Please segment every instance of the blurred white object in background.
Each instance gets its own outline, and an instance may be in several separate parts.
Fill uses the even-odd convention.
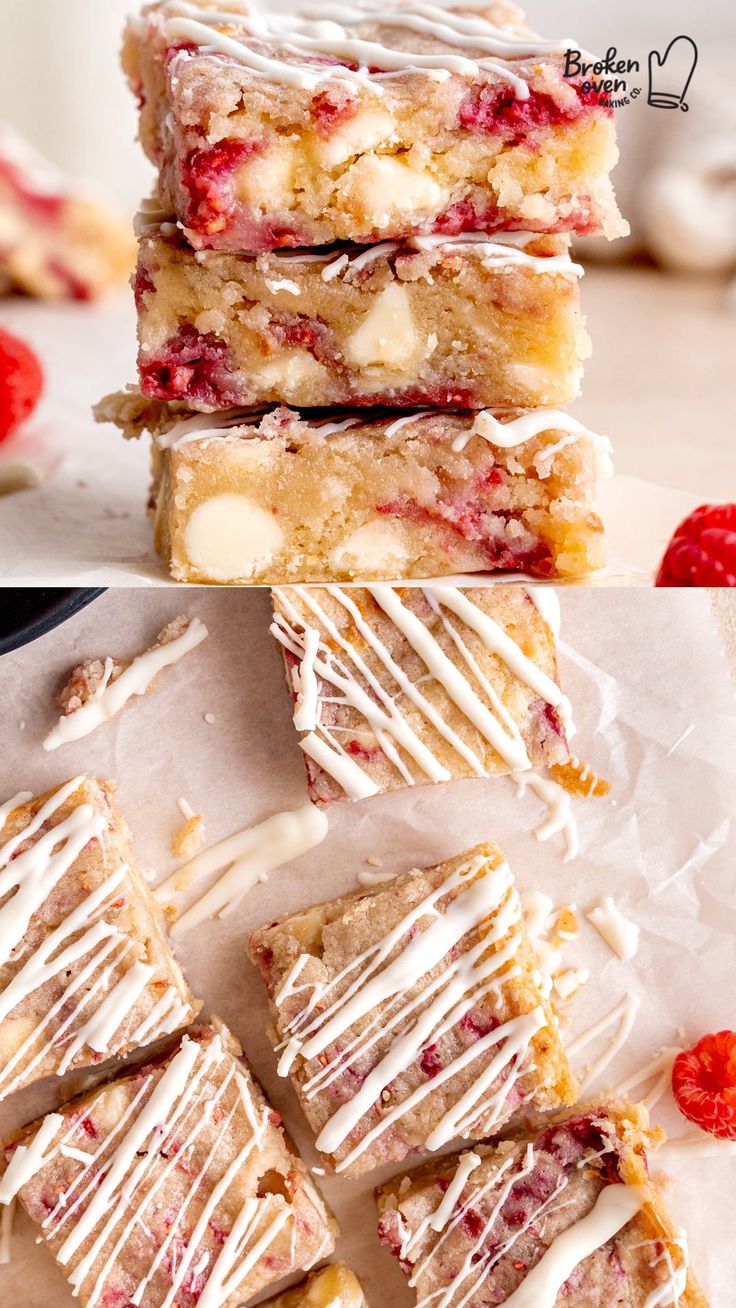
[[[671,270],[725,275],[736,268],[736,109],[730,69],[713,51],[701,56],[702,74],[694,78],[688,93],[688,113],[650,108],[643,100],[618,112],[617,121],[621,159],[613,176],[620,207],[631,226],[631,237],[612,246],[599,241],[583,243],[587,252],[598,258],[615,261],[643,251]]]
[[[150,192],[152,173],[135,144],[136,109],[118,64],[122,30],[126,15],[140,7],[138,0],[0,0],[2,15],[2,39],[0,43],[0,118],[9,121],[69,176],[95,181],[111,199],[132,212],[136,209],[141,196]]]
[[[700,272],[721,273],[736,269],[736,105],[731,68],[718,71],[712,59],[707,78],[695,83],[688,95],[690,106],[688,114],[666,115],[670,130],[661,138],[661,148],[643,180],[637,206],[642,238],[649,251],[666,267]]]

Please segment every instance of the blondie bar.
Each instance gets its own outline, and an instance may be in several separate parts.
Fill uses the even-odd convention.
[[[14,291],[49,300],[91,300],[125,279],[134,264],[135,252],[132,226],[105,204],[68,183],[7,124],[0,124],[0,291]]]
[[[134,861],[128,829],[113,805],[109,786],[80,777],[36,799],[24,794],[0,807],[0,1098],[44,1076],[95,1063],[149,1043],[190,1023],[200,1007],[192,998],[170,948],[158,910]]]
[[[586,1308],[616,1304],[639,1308],[709,1308],[689,1267],[685,1235],[674,1228],[659,1192],[648,1180],[647,1150],[658,1141],[648,1130],[647,1110],[620,1102],[579,1109],[574,1117],[548,1125],[534,1138],[478,1148],[397,1178],[379,1190],[379,1234],[399,1260],[419,1303],[441,1308],[478,1308],[502,1303],[509,1308]]]
[[[366,1302],[360,1285],[354,1274],[346,1266],[338,1264],[327,1267],[315,1273],[303,1284],[267,1302],[263,1308],[366,1308]]]
[[[397,788],[466,777],[482,777],[565,763],[569,756],[565,729],[571,709],[559,686],[554,633],[539,608],[537,592],[516,586],[464,589],[442,586],[397,590],[381,585],[366,589],[290,587],[274,589],[272,633],[284,652],[288,685],[294,701],[294,721],[306,762],[310,799],[324,805],[344,797],[358,799]],[[554,605],[557,597],[545,594],[545,600]]]
[[[300,1160],[292,1154],[279,1121],[241,1059],[238,1043],[220,1023],[192,1032],[167,1059],[106,1084],[24,1131],[4,1149],[6,1169],[0,1184],[0,1202],[9,1203],[16,1195],[35,1223],[83,1307],[185,1308],[233,1308],[286,1275],[312,1266],[333,1249],[336,1226]]]
[[[458,1136],[481,1138],[499,1129],[522,1105],[553,1109],[574,1102],[576,1091],[553,1016],[537,985],[536,969],[511,872],[496,845],[482,845],[450,861],[402,876],[375,890],[359,892],[292,916],[252,934],[249,952],[260,969],[272,1003],[281,1076],[290,1075],[321,1152],[334,1170],[351,1176],[424,1150],[438,1150]]]
[[[402,244],[387,242],[371,247],[335,247],[327,251],[254,255],[207,251],[197,255],[156,220],[144,219],[136,284],[139,327],[139,368],[142,393],[156,399],[185,401],[193,410],[207,411],[274,402],[303,407],[326,405],[458,405],[469,409],[564,404],[576,397],[589,342],[582,323],[575,266],[569,259],[569,238],[512,234],[417,238]]]
[[[361,243],[420,234],[502,230],[604,232],[611,238],[628,230],[618,214],[609,175],[618,158],[612,110],[578,75],[565,76],[570,41],[546,41],[531,33],[515,6],[503,2],[457,10],[431,3],[311,6],[298,15],[235,0],[209,6],[205,1],[159,0],[129,24],[123,63],[141,106],[141,138],[148,155],[160,169],[159,200],[178,219],[190,243],[199,248],[263,251],[281,246],[313,246],[347,239]]]
[[[561,410],[536,410],[519,415],[428,410],[401,416],[376,410],[295,411],[287,408],[184,418],[176,408],[124,394],[98,407],[99,420],[112,419],[131,435],[149,429],[155,440],[153,505],[157,547],[177,581],[256,584],[423,578],[473,572],[521,571],[538,578],[578,578],[600,568],[606,559],[603,526],[595,506],[597,476],[606,472],[607,444]]]

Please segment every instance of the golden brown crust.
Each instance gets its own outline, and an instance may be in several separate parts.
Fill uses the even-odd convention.
[[[643,1104],[633,1104],[621,1097],[602,1100],[583,1101],[575,1106],[575,1118],[591,1115],[602,1128],[607,1120],[613,1129],[608,1134],[619,1155],[619,1176],[624,1184],[645,1187],[647,1194],[643,1207],[630,1224],[636,1240],[669,1246],[676,1267],[682,1257],[678,1231],[670,1216],[662,1193],[650,1179],[648,1156],[664,1143],[665,1133],[660,1127],[650,1127],[649,1112]],[[425,1187],[430,1191],[441,1177],[444,1185],[455,1174],[460,1154],[433,1162],[429,1162],[378,1187],[375,1192],[379,1215],[393,1211],[408,1193],[420,1195]],[[472,1150],[483,1159],[502,1158],[505,1152],[522,1143],[533,1143],[538,1134],[570,1120],[569,1111],[534,1119],[535,1126],[510,1134],[498,1145],[475,1145]],[[685,1293],[679,1297],[684,1308],[709,1308],[708,1302],[693,1272],[689,1270]],[[595,1171],[595,1161],[590,1168]]]
[[[99,839],[90,839],[52,885],[45,899],[32,914],[17,954],[0,967],[0,994],[55,930],[64,931],[63,944],[78,940],[93,924],[87,917],[77,929],[66,925],[71,914],[81,908],[113,873],[119,873],[118,888],[106,898],[105,922],[118,939],[117,951],[109,957],[101,952],[99,963],[85,986],[84,970],[96,957],[92,951],[104,949],[104,940],[90,944],[90,951],[71,963],[68,971],[55,975],[50,967],[41,986],[31,982],[0,1025],[0,1094],[60,1071],[66,1041],[58,1048],[53,1039],[70,1015],[61,1002],[67,987],[79,982],[77,1020],[62,1033],[72,1037],[93,1014],[106,997],[136,963],[152,969],[109,1037],[104,1056],[119,1056],[184,1026],[200,1012],[201,1004],[192,997],[168,939],[164,919],[137,864],[128,825],[113,801],[114,783],[83,777],[48,817],[49,830],[78,814],[84,804],[105,822]],[[60,785],[18,806],[9,814],[0,832],[0,846],[23,833],[40,810],[64,787]],[[99,1064],[103,1054],[84,1044],[69,1063],[69,1070]],[[172,1018],[146,1023],[154,1008],[168,993]],[[94,979],[104,977],[103,964],[109,969],[107,985],[84,1001]]]
[[[201,1290],[211,1275],[223,1277],[221,1308],[233,1308],[285,1275],[304,1269],[332,1251],[338,1228],[250,1070],[237,1041],[219,1019],[194,1030],[166,1055],[107,1083],[61,1107],[60,1119],[48,1118],[54,1140],[76,1139],[93,1153],[48,1149],[19,1187],[18,1198],[32,1219],[41,1225],[51,1252],[57,1257],[75,1222],[88,1215],[98,1242],[93,1264],[82,1274],[79,1253],[63,1264],[67,1277],[79,1273],[82,1304],[92,1285],[100,1284],[103,1299],[114,1297],[124,1285],[128,1296],[146,1277],[152,1281],[151,1297],[160,1303],[177,1275],[176,1263],[162,1264],[157,1255],[177,1229],[176,1214],[187,1212],[190,1225],[181,1227],[175,1249],[194,1266],[206,1248],[208,1256],[201,1271],[191,1273]],[[115,1228],[105,1227],[107,1208],[93,1210],[96,1187],[111,1175],[109,1159],[129,1150],[109,1201],[118,1216]],[[218,1272],[218,1258],[225,1241],[239,1221],[241,1260]],[[169,1105],[164,1134],[159,1137],[160,1125],[146,1119],[145,1108],[169,1079],[162,1101]],[[77,1218],[58,1198],[85,1182],[89,1197]],[[16,1145],[30,1140],[42,1123],[34,1123],[4,1145],[4,1163],[9,1165]],[[178,1057],[192,1072],[187,1079],[171,1079],[171,1067]],[[149,1148],[136,1149],[138,1124],[151,1134]],[[126,1192],[126,1166],[136,1168],[136,1192]],[[134,1214],[146,1210],[146,1227],[140,1229]],[[58,1209],[55,1223],[44,1222],[50,1206]]]
[[[275,999],[298,960],[306,954],[315,960],[302,965],[299,976],[304,996],[313,984],[332,984],[358,954],[375,946],[429,895],[434,894],[468,865],[474,867],[471,874],[435,902],[440,915],[473,883],[498,872],[505,861],[499,847],[485,843],[435,867],[409,873],[373,890],[361,890],[306,910],[252,934],[249,949],[267,984],[275,1026],[274,1043],[288,1039],[288,1026],[306,1001],[288,996],[278,1004]],[[574,1103],[578,1085],[567,1061],[551,1008],[534,981],[536,964],[523,922],[514,918],[501,939],[492,938],[497,912],[490,912],[487,920],[467,929],[490,942],[486,958],[504,949],[515,939],[513,967],[506,960],[490,997],[475,996],[469,1010],[471,1031],[485,1032],[543,1006],[547,1022],[532,1038],[530,1051],[522,1055],[515,1094],[542,1109]],[[358,1136],[351,1134],[328,1160],[349,1175],[407,1155],[409,1148],[420,1149],[443,1116],[469,1091],[479,1073],[477,1064],[454,1073],[445,1088],[430,1089],[431,1079],[415,1059],[391,1076],[391,1094],[397,1107],[421,1088],[417,1107],[398,1117],[396,1139],[390,1129],[380,1131],[371,1144],[349,1163]],[[297,1055],[291,1075],[306,1116],[316,1135],[324,1129],[336,1107],[328,1088],[311,1097],[304,1087],[320,1070],[320,1062]],[[447,959],[437,959],[422,978],[406,986],[405,1001],[417,1001],[427,984],[447,966]],[[460,1057],[465,1046],[464,1027],[454,1024],[439,1065]],[[493,1110],[479,1105],[479,1121],[464,1132],[476,1138],[489,1128]],[[386,1058],[401,1025],[389,1036],[378,1038],[372,1060]],[[363,1133],[381,1122],[374,1105],[358,1126]],[[354,1078],[368,1075],[359,1063],[347,1083],[348,1098],[356,1093]],[[340,1037],[352,1044],[363,1029],[363,1018]],[[502,908],[507,908],[516,891],[512,889],[502,895]],[[507,1119],[514,1108],[505,1102],[498,1109]],[[483,1067],[489,1064],[497,1050],[485,1053]],[[472,947],[471,935],[466,936],[460,950]]]
[[[402,718],[453,779],[477,776],[479,772],[445,735],[448,728],[479,761],[486,775],[505,775],[513,764],[491,743],[465,710],[458,706],[440,679],[428,673],[427,665],[369,589],[354,587],[341,602],[329,589],[284,587],[273,589],[275,630],[282,635],[289,691],[294,695],[294,670],[300,659],[289,647],[290,631],[318,631],[322,649],[340,655],[334,629],[347,647],[346,665],[356,684],[372,698],[370,674],[399,709]],[[459,639],[491,690],[474,681],[477,702],[499,717],[498,700],[515,726],[531,765],[540,767],[569,758],[564,722],[516,672],[512,664],[485,643],[482,635],[451,610],[449,630],[439,603],[428,600],[423,589],[394,587],[395,594],[432,637],[449,661],[463,673],[466,665],[453,636]],[[405,772],[399,770],[382,747],[375,728],[358,706],[336,700],[330,682],[320,682],[320,724],[328,731],[336,729],[340,741],[380,792],[405,786],[408,771],[414,785],[428,784],[429,777],[413,756],[399,748]],[[533,664],[553,682],[560,684],[555,638],[524,586],[509,585],[502,587],[465,587],[462,593],[468,603],[502,630]],[[434,711],[435,719],[397,692],[397,685],[364,634],[366,628],[390,655],[407,679],[421,688],[423,699]],[[309,757],[307,767],[311,798],[320,804],[344,797],[340,783]]]
[[[366,1308],[366,1303],[361,1286],[352,1271],[343,1264],[335,1264],[314,1273],[302,1284],[273,1299],[269,1299],[263,1308],[339,1308]]]

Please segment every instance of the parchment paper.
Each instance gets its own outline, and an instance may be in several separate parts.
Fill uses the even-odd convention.
[[[576,751],[613,782],[612,799],[578,805],[583,850],[577,861],[563,865],[559,840],[542,846],[531,833],[543,810],[532,796],[519,801],[510,781],[470,781],[333,807],[326,843],[256,888],[226,923],[207,923],[181,939],[177,949],[195,991],[230,1023],[311,1166],[318,1162],[288,1083],[280,1080],[265,1035],[266,995],[244,954],[247,930],[283,913],[349,890],[370,856],[396,872],[452,855],[482,839],[493,838],[503,846],[522,890],[543,889],[560,906],[574,902],[582,913],[607,892],[642,928],[641,948],[633,963],[620,963],[587,923],[564,961],[589,967],[593,978],[572,1004],[569,1030],[583,1029],[631,990],[643,1000],[634,1032],[598,1088],[614,1084],[643,1066],[663,1047],[735,1024],[736,872],[733,843],[736,782],[736,704],[720,636],[704,592],[564,591],[562,669],[578,725]],[[168,843],[182,821],[176,802],[182,796],[206,818],[208,843],[305,800],[304,775],[278,653],[268,633],[269,603],[265,592],[110,592],[60,630],[0,661],[3,744],[0,785],[3,799],[21,787],[37,791],[83,770],[119,780],[119,801],[132,826],[141,865],[165,874],[174,866]],[[163,679],[158,690],[87,740],[47,756],[40,745],[55,716],[51,698],[77,656],[136,653],[180,610],[206,620],[211,638]],[[671,1209],[689,1232],[692,1260],[715,1308],[732,1308],[736,1269],[733,1218],[736,1197],[735,1157],[672,1163]],[[362,1275],[372,1307],[406,1308],[412,1301],[397,1265],[377,1244],[372,1197],[376,1174],[359,1183],[333,1179],[323,1185],[345,1232],[337,1251]],[[71,1308],[73,1300],[45,1249],[36,1248],[30,1223],[17,1219],[10,1267],[0,1267],[0,1302],[30,1308]],[[0,1132],[54,1106],[58,1087],[46,1084],[0,1105]],[[655,1113],[677,1135],[691,1131],[667,1097]]]
[[[151,524],[145,513],[149,479],[148,440],[126,443],[114,427],[95,425],[90,408],[106,394],[120,389],[135,377],[135,324],[130,293],[123,293],[98,306],[49,306],[14,300],[0,305],[0,324],[32,341],[47,371],[47,391],[42,407],[23,431],[0,448],[0,458],[27,463],[40,478],[40,487],[0,498],[0,585],[123,586],[175,586],[154,553]],[[702,500],[686,491],[675,490],[630,476],[618,475],[600,485],[600,508],[608,533],[609,565],[593,584],[648,585],[675,526]]]

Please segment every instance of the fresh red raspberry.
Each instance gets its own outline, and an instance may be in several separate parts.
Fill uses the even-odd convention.
[[[674,1097],[682,1114],[703,1129],[718,1138],[736,1140],[736,1032],[728,1030],[704,1036],[693,1048],[678,1055],[673,1065],[672,1082]]]
[[[657,574],[656,587],[736,587],[736,504],[700,506],[678,527],[667,549]]]
[[[42,368],[34,351],[24,342],[0,328],[0,442],[11,435],[34,410],[42,393],[44,382]]]

